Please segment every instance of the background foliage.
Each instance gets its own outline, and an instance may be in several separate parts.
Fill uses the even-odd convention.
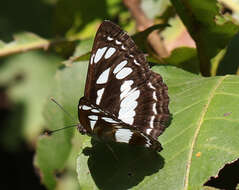
[[[203,186],[212,176],[216,176],[225,164],[233,162],[239,158],[239,146],[238,142],[239,130],[238,125],[239,105],[238,52],[239,43],[238,38],[239,0],[207,0],[201,1],[193,0],[189,1],[175,0],[141,0],[140,6],[148,18],[156,25],[146,31],[137,33],[136,29],[138,18],[133,16],[121,0],[86,1],[82,0],[40,0],[36,1],[26,0],[18,1],[10,0],[1,2],[0,13],[0,115],[1,128],[0,135],[1,158],[4,164],[1,188],[6,189],[20,188],[49,189],[149,189],[206,189],[210,187]],[[89,57],[93,42],[93,38],[99,25],[105,18],[118,24],[132,36],[139,47],[146,53],[153,70],[162,76],[169,89],[171,120],[170,126],[159,139],[165,149],[158,154],[137,148],[112,144],[115,155],[104,145],[79,134],[75,129],[68,129],[51,136],[41,135],[44,129],[57,129],[78,122],[77,109],[79,98],[83,95]],[[148,30],[160,29],[160,35],[164,40],[164,45],[170,55],[162,58],[156,55],[146,42]],[[238,175],[233,175],[231,181],[221,180],[223,186],[214,185],[215,188],[223,188],[234,189],[239,182]],[[50,96],[54,98],[72,115],[73,119],[64,114],[57,106],[50,101]],[[239,167],[233,166],[236,170],[239,174]]]

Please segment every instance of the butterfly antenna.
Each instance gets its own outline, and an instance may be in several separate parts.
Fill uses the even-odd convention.
[[[63,107],[64,106],[61,106],[53,97],[49,98],[52,100],[50,101],[53,101],[61,110],[73,120],[75,119],[71,116],[73,115],[70,115],[70,113],[66,111]]]
[[[43,134],[49,136],[56,132],[66,129],[71,128],[77,126],[78,126],[78,124],[74,124],[69,126],[68,126],[54,130],[45,130],[44,129]]]

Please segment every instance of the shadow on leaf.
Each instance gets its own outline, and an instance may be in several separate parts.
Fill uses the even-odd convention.
[[[98,188],[103,190],[114,189],[114,190],[118,189],[122,190],[124,189],[128,189],[138,184],[143,180],[145,176],[151,175],[159,171],[163,167],[164,163],[164,159],[157,152],[153,151],[146,150],[145,148],[130,146],[126,144],[122,144],[114,143],[107,144],[100,142],[92,140],[92,148],[87,147],[82,151],[85,155],[89,156],[88,162],[88,166],[92,177],[94,181]]]

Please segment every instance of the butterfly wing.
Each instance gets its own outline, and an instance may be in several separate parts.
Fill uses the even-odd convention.
[[[161,144],[150,136],[145,134],[136,128],[133,128],[120,120],[118,118],[114,118],[111,113],[109,113],[103,110],[98,106],[90,103],[88,100],[83,97],[80,100],[79,109],[80,119],[80,123],[84,126],[78,125],[78,129],[80,133],[84,134],[86,133],[99,139],[103,141],[111,141],[121,143],[126,143],[132,145],[140,146],[158,151],[162,150]]]
[[[98,106],[102,109],[113,115],[111,116],[120,120],[132,128],[137,129],[145,134],[150,136],[155,139],[162,133],[165,127],[164,124],[169,118],[169,114],[168,105],[169,101],[167,87],[163,82],[161,76],[150,70],[143,53],[139,51],[132,39],[116,25],[109,21],[104,21],[99,28],[96,35],[91,55],[86,84],[85,89],[85,98],[90,102]]]

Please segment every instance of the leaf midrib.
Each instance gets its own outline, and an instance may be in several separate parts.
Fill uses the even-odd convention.
[[[195,131],[191,145],[189,152],[187,164],[186,169],[186,173],[184,181],[184,190],[186,190],[188,189],[189,177],[190,172],[191,164],[192,159],[193,151],[197,138],[205,116],[209,106],[215,94],[215,92],[219,86],[220,86],[222,82],[227,76],[228,75],[221,77],[218,81],[214,88],[213,88],[209,94],[209,97],[207,103],[202,111],[201,116],[199,119],[198,124]]]

